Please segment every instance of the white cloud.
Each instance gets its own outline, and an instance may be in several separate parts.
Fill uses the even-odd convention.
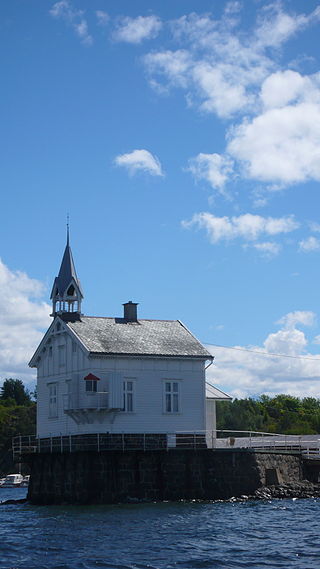
[[[156,38],[162,26],[161,20],[155,15],[150,16],[139,16],[135,18],[124,17],[119,20],[117,27],[113,34],[113,39],[116,41],[137,44],[141,43],[143,40]]]
[[[0,260],[0,311],[1,315],[0,330],[0,379],[11,377],[27,381],[33,379],[34,373],[28,369],[28,362],[43,335],[43,329],[47,328],[50,323],[50,306],[41,300],[43,292],[43,285],[38,281],[30,278],[25,273],[12,271]]]
[[[296,311],[283,317],[279,322],[284,323],[284,327],[267,336],[262,346],[236,346],[232,349],[209,346],[209,350],[215,356],[214,365],[208,369],[208,380],[235,397],[242,397],[257,396],[263,394],[275,395],[281,393],[285,393],[301,397],[311,396],[319,398],[320,362],[320,355],[315,355],[308,353],[308,340],[304,333],[296,327],[296,324],[312,325],[316,316],[308,311]],[[278,357],[266,354],[283,354],[297,357]]]
[[[313,326],[315,322],[315,314],[310,311],[295,311],[287,314],[280,319],[277,323],[284,325],[285,329],[292,329],[298,324],[306,326]]]
[[[106,26],[109,22],[110,18],[107,12],[106,12],[102,10],[98,10],[95,12],[96,16],[98,25],[103,27]]]
[[[144,149],[137,149],[129,153],[120,155],[115,158],[116,165],[126,167],[131,175],[141,171],[148,173],[155,176],[163,176],[162,168],[160,162],[157,157],[152,154],[148,151]]]
[[[69,0],[60,0],[53,5],[49,12],[51,16],[57,19],[61,19],[71,26],[83,44],[87,45],[91,45],[93,41],[93,37],[89,34],[87,21],[84,17],[84,11],[74,8]]]
[[[310,222],[310,227],[311,231],[316,232],[320,232],[320,224],[316,222]]]
[[[145,57],[144,61],[152,79],[152,84],[168,81],[171,86],[183,87],[187,94],[187,100],[192,102],[203,111],[215,113],[221,117],[230,117],[238,112],[256,107],[259,87],[272,71],[276,71],[278,63],[270,57],[270,47],[279,48],[295,34],[319,19],[319,9],[309,15],[301,14],[288,14],[282,8],[280,3],[270,5],[268,9],[261,9],[255,29],[245,33],[241,27],[241,22],[238,15],[241,7],[238,3],[228,3],[220,20],[214,19],[211,14],[200,14],[192,13],[171,21],[171,29],[174,40],[181,46],[178,50],[152,52]],[[182,53],[189,64],[182,69],[176,66],[177,57],[180,58]]]
[[[278,255],[281,249],[281,245],[277,243],[268,241],[268,242],[255,243],[253,246],[263,255],[268,258]]]
[[[257,29],[255,33],[257,40],[257,45],[264,49],[268,47],[273,47],[277,48],[287,41],[299,31],[304,29],[315,21],[319,19],[320,13],[319,8],[316,8],[313,12],[308,15],[302,14],[289,14],[284,12],[280,2],[267,4],[260,14]]]
[[[224,171],[215,164],[193,163],[191,170],[196,176],[205,179],[215,188],[225,187],[232,172],[243,178],[261,182],[264,190],[274,192],[296,183],[320,179],[320,73],[304,76],[290,69],[280,71],[279,48],[301,31],[320,20],[320,6],[309,14],[287,12],[279,1],[258,8],[258,19],[251,29],[242,29],[239,3],[228,4],[221,18],[215,19],[210,13],[202,14],[191,13],[171,22],[172,39],[178,44],[177,49],[154,51],[143,57],[151,85],[160,93],[176,87],[185,91],[188,106],[193,106],[206,113],[213,113],[222,118],[231,119],[242,115],[241,123],[232,125],[228,130],[226,152],[220,155],[220,160],[225,164],[233,164],[233,168],[226,167]],[[211,154],[198,154],[204,157]]]
[[[299,242],[299,250],[303,252],[307,252],[318,251],[320,250],[320,240],[314,237],[315,236],[310,236],[310,237],[306,239]]]
[[[237,217],[217,217],[207,212],[195,214],[190,221],[183,221],[182,224],[186,229],[194,226],[205,229],[210,240],[214,244],[222,240],[231,241],[240,238],[248,242],[255,241],[264,235],[272,236],[288,233],[298,228],[299,224],[290,216],[280,218],[264,217],[257,215],[253,215],[248,213]],[[260,245],[260,249],[265,252],[268,248],[270,254],[272,246],[265,243]],[[275,244],[271,253],[276,253],[277,246]],[[259,249],[259,245],[255,243],[254,246]]]
[[[230,141],[227,148],[229,154],[243,165],[244,171],[247,177],[265,182],[277,182],[286,185],[313,179],[320,180],[320,104],[304,103],[269,110],[250,121],[245,121],[233,131],[233,137]]]
[[[218,154],[209,154],[200,153],[196,157],[189,160],[189,165],[188,169],[197,180],[205,180],[210,184],[213,189],[217,189],[222,193],[229,176],[233,170],[233,164],[232,160]]]
[[[304,76],[297,72],[290,70],[276,72],[270,75],[262,84],[260,96],[265,109],[274,108],[279,108],[284,107],[290,104],[301,102],[320,103],[320,73],[309,76]]]

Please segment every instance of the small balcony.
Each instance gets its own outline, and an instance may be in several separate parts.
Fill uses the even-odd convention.
[[[86,393],[87,392],[75,395],[67,394],[63,395],[63,411],[78,424],[90,424],[104,420],[107,414],[114,410],[109,407],[109,392],[94,392]]]

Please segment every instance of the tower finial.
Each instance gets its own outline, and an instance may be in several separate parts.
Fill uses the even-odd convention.
[[[69,213],[67,213],[67,246],[69,246]]]

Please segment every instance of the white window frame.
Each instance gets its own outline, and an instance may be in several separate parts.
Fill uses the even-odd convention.
[[[48,395],[49,413],[49,418],[57,418],[58,416],[58,383],[49,383],[48,386],[49,391]]]
[[[122,411],[128,413],[133,413],[134,411],[134,401],[135,383],[133,379],[131,378],[125,378],[123,381],[123,404]]]
[[[172,415],[172,414],[176,415],[181,413],[181,381],[173,379],[164,379],[163,382],[163,412],[166,414]]]

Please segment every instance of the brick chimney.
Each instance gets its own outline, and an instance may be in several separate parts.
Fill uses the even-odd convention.
[[[137,322],[137,309],[138,303],[135,303],[130,300],[126,303],[123,304],[124,308],[124,319],[128,322]]]

